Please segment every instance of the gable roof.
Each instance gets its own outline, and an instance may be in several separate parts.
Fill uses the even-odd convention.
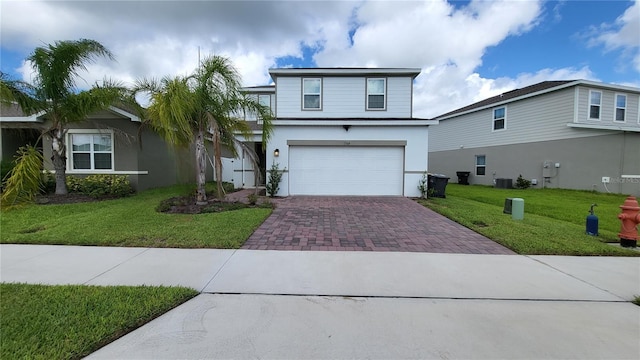
[[[494,104],[510,100],[516,98],[563,85],[575,81],[573,80],[564,80],[560,81],[546,81],[522,88],[509,91],[498,95],[449,112],[438,116],[435,118],[443,118],[462,113]]]
[[[609,84],[585,80],[559,80],[557,81],[545,81],[522,88],[509,91],[501,94],[472,104],[435,117],[438,120],[443,120],[467,113],[482,109],[488,107],[515,101],[524,98],[536,96],[541,94],[559,90],[574,86],[582,85],[591,87],[636,93],[640,93],[640,89],[632,87],[620,85]]]
[[[42,122],[46,114],[46,113],[42,111],[34,114],[26,114],[18,104],[0,105],[0,122]],[[141,122],[140,118],[136,115],[137,111],[134,108],[122,103],[115,103],[106,110],[124,117],[136,122]]]

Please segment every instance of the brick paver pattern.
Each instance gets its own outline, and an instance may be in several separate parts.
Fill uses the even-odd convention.
[[[357,251],[392,251],[483,254],[515,254],[511,250],[440,215],[408,198],[400,197],[366,197],[295,196],[276,200],[276,207],[271,216],[249,237],[242,249],[285,250],[334,250]]]

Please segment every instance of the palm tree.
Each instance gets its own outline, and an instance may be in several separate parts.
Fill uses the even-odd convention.
[[[113,59],[112,53],[97,41],[85,39],[74,41],[60,41],[41,47],[37,47],[27,59],[34,67],[35,78],[33,84],[9,79],[3,74],[0,80],[0,96],[3,103],[16,102],[26,114],[30,114],[43,112],[48,125],[42,134],[51,138],[52,144],[53,164],[55,172],[56,186],[55,193],[61,195],[67,194],[66,177],[66,149],[65,138],[69,124],[85,120],[88,115],[100,110],[106,109],[119,99],[123,100],[127,90],[122,87],[107,80],[101,85],[94,85],[90,90],[80,91],[75,84],[80,71],[87,71],[86,65],[102,57]]]
[[[147,92],[150,96],[150,105],[147,110],[146,120],[168,143],[186,148],[195,143],[196,177],[196,204],[205,204],[207,200],[205,188],[206,154],[206,141],[213,143],[215,172],[217,179],[217,198],[224,197],[221,178],[222,171],[221,148],[226,146],[236,157],[238,148],[244,150],[248,154],[256,170],[258,161],[255,151],[238,139],[237,134],[249,139],[252,134],[249,125],[239,114],[252,113],[263,119],[263,147],[271,135],[270,110],[255,99],[249,97],[241,92],[241,77],[230,60],[222,56],[212,56],[203,60],[199,68],[190,76],[163,77],[160,81],[143,79],[138,81],[135,92]]]

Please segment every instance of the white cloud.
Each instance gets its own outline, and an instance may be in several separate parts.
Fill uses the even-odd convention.
[[[606,51],[611,51],[619,49],[623,50],[623,61],[630,58],[633,64],[635,71],[640,72],[640,2],[636,0],[623,14],[616,19],[615,23],[611,24],[605,23],[600,26],[592,31],[596,33],[589,41],[589,46],[603,45]]]
[[[101,42],[115,54],[117,62],[103,60],[91,65],[83,78],[88,84],[102,80],[106,76],[129,84],[141,77],[155,77],[190,73],[197,67],[198,47],[202,57],[214,53],[229,56],[238,68],[246,85],[261,85],[271,82],[267,71],[282,57],[302,57],[302,46],[318,49],[314,57],[317,65],[323,67],[343,66],[416,67],[423,69],[414,89],[414,116],[431,117],[511,89],[550,79],[595,78],[589,68],[533,69],[514,78],[484,78],[477,72],[487,48],[498,45],[507,38],[524,34],[537,26],[544,18],[542,1],[491,1],[473,0],[468,5],[452,4],[442,0],[420,1],[260,1],[117,1],[84,0],[80,1],[2,1],[0,41],[3,49],[27,53],[37,46],[65,39],[91,38]],[[592,42],[605,45],[605,49],[630,48],[638,44],[638,5],[637,1],[614,25],[610,25]],[[31,80],[29,65],[23,63],[19,71],[26,80]],[[636,56],[636,67],[640,67],[640,58]],[[558,13],[554,20],[561,21]]]
[[[416,80],[414,92],[414,116],[419,117],[431,118],[487,98],[515,89],[520,88],[544,81],[551,80],[564,80],[581,79],[599,81],[587,66],[581,68],[543,69],[533,73],[523,73],[514,78],[499,78],[495,79],[483,78],[476,72],[466,75],[450,65],[426,68]]]

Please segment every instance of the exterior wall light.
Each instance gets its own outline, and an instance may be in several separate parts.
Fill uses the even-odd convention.
[[[279,157],[280,152],[279,149],[275,149],[273,155],[274,153],[274,157]]]

